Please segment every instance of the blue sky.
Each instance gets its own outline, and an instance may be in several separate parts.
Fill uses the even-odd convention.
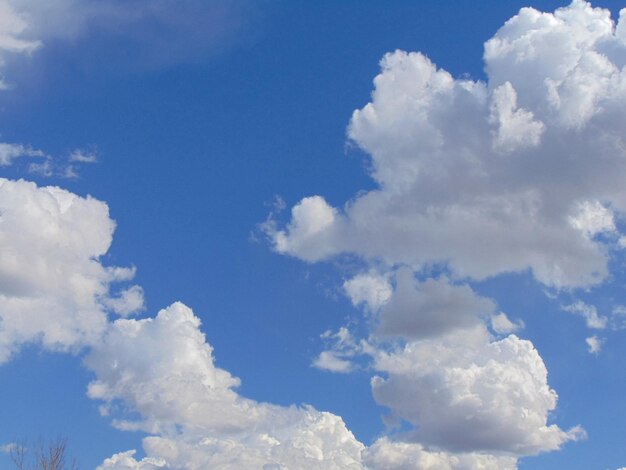
[[[0,248],[0,445],[5,450],[18,439],[66,437],[82,468],[123,469],[184,468],[429,468],[616,469],[626,465],[623,355],[626,195],[624,185],[626,27],[618,23],[621,2],[588,3],[493,1],[356,2],[195,1],[0,0]],[[2,452],[0,466],[10,468],[7,454]]]

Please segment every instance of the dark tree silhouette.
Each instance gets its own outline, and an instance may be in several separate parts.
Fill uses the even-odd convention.
[[[10,449],[9,454],[11,459],[17,470],[77,470],[78,466],[75,460],[68,464],[67,461],[67,438],[60,438],[46,445],[41,441],[35,448],[31,455],[25,442],[20,442],[13,445]]]

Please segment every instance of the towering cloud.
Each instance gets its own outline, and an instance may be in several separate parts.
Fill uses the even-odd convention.
[[[134,274],[134,269],[103,266],[98,258],[109,249],[115,224],[109,217],[107,205],[90,197],[83,198],[56,187],[38,187],[33,183],[0,179],[0,242],[2,246],[0,253],[0,362],[4,362],[25,343],[37,342],[52,350],[72,350],[95,343],[107,326],[107,311],[119,311],[126,314],[143,306],[143,292],[136,286],[115,295],[110,291],[112,283],[130,280]]]
[[[247,468],[360,469],[363,445],[355,439],[340,417],[308,407],[281,407],[246,399],[236,392],[239,380],[226,371],[215,366],[210,346],[199,329],[200,321],[189,308],[179,302],[161,311],[154,319],[134,320],[118,320],[112,324],[100,344],[93,349],[86,360],[86,365],[96,373],[97,379],[89,385],[89,397],[104,401],[103,414],[116,416],[121,409],[140,415],[140,420],[115,419],[113,425],[126,430],[143,430],[153,435],[144,439],[146,458],[138,462],[127,452],[115,456],[103,463],[101,469],[148,468],[169,468],[202,469],[211,468],[236,469]]]
[[[626,209],[623,127],[626,95],[625,76],[626,46],[623,24],[613,25],[608,12],[578,0],[550,15],[525,7],[485,44],[485,65],[488,83],[454,78],[420,53],[394,52],[384,56],[370,104],[354,112],[348,130],[349,138],[371,156],[371,175],[380,187],[355,197],[342,208],[331,208],[321,196],[306,197],[293,208],[291,220],[284,229],[269,231],[277,251],[314,262],[344,252],[357,254],[368,260],[381,259],[390,264],[405,263],[416,269],[433,264],[446,265],[452,274],[479,280],[505,272],[531,270],[538,281],[556,287],[592,286],[607,277],[607,249],[592,236],[599,232],[614,232],[612,212]]]
[[[380,441],[369,450],[370,463],[385,456],[399,468],[457,467],[468,464],[420,457],[422,451],[448,450],[447,457],[480,452],[493,458],[509,455],[514,460],[492,464],[503,468],[515,465],[515,457],[557,449],[565,442],[585,436],[581,428],[564,431],[548,421],[558,396],[548,385],[546,368],[533,344],[514,335],[501,337],[522,327],[497,311],[495,302],[477,296],[467,284],[508,273],[530,271],[539,284],[558,289],[590,288],[607,280],[610,255],[623,246],[615,219],[626,211],[626,146],[623,139],[626,119],[626,37],[623,17],[614,25],[609,12],[578,0],[550,14],[524,7],[485,44],[486,82],[455,78],[420,53],[396,51],[383,57],[370,102],[353,113],[348,129],[348,138],[368,154],[375,189],[357,195],[342,207],[333,207],[320,195],[305,197],[292,208],[290,220],[282,226],[275,221],[265,226],[276,252],[313,262],[348,253],[360,257],[367,269],[343,285],[353,303],[364,307],[373,334],[365,343],[356,338],[348,345],[336,335],[326,335],[336,342],[318,358],[329,357],[348,371],[354,354],[367,355],[380,375],[371,379],[375,400],[389,408],[393,419],[410,425],[407,433]],[[608,319],[597,315],[595,308],[578,302],[564,309],[583,316],[591,328],[604,328]],[[598,352],[600,342],[588,340],[591,351]],[[429,279],[429,271],[446,273]],[[390,336],[400,343],[385,343]]]

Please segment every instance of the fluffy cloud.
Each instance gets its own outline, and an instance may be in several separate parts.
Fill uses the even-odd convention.
[[[384,276],[373,272],[371,273],[362,273],[344,282],[343,287],[346,294],[350,299],[354,306],[366,305],[369,310],[376,310],[390,299],[393,291],[393,289],[389,282],[388,276]]]
[[[281,407],[246,399],[236,392],[239,380],[226,371],[215,366],[211,347],[199,330],[200,322],[190,309],[179,302],[160,312],[155,318],[136,320],[121,319],[112,324],[100,343],[91,352],[84,362],[98,377],[88,386],[89,397],[104,401],[103,415],[118,415],[125,410],[142,417],[138,420],[114,419],[114,425],[125,430],[143,430],[153,435],[144,439],[145,460],[136,461],[129,452],[116,455],[104,462],[101,468],[183,468],[188,469],[227,468],[295,468],[360,469],[364,446],[356,440],[339,417],[307,407]]]
[[[382,306],[380,310],[379,322],[376,332],[379,336],[403,337],[409,339],[417,339],[438,336],[453,330],[467,328],[479,323],[482,316],[486,316],[495,309],[494,303],[487,299],[479,297],[467,285],[452,285],[447,278],[435,279],[428,279],[421,283],[417,283],[410,270],[403,268],[396,273],[396,285],[395,290],[389,301]]]
[[[357,354],[369,355],[380,375],[372,379],[372,389],[377,402],[390,408],[393,418],[410,424],[401,441],[382,440],[367,451],[371,462],[385,455],[387,468],[458,467],[514,468],[516,457],[552,450],[585,434],[580,427],[566,432],[547,420],[556,406],[557,394],[548,386],[546,366],[532,344],[513,335],[497,340],[489,336],[485,323],[498,335],[508,335],[524,326],[495,311],[495,304],[476,295],[465,282],[479,281],[505,273],[530,271],[538,282],[557,289],[589,288],[606,280],[612,248],[624,245],[615,222],[626,213],[626,147],[622,123],[626,121],[626,19],[614,25],[609,12],[576,0],[569,6],[548,14],[524,7],[485,44],[486,82],[455,78],[420,53],[396,51],[383,57],[370,102],[353,113],[347,137],[370,156],[368,164],[376,189],[358,194],[342,207],[333,207],[320,195],[304,198],[292,208],[290,220],[282,227],[276,220],[264,226],[277,252],[312,262],[352,253],[371,266],[395,275],[361,274],[343,286],[354,305],[365,306],[378,340],[392,335],[400,345],[334,341],[324,357],[349,362]],[[605,328],[609,322],[591,306],[578,302],[564,309],[584,317],[590,328]],[[426,277],[433,267],[449,276],[416,281],[414,272]],[[595,337],[587,339],[590,350],[597,352],[601,342]],[[438,456],[436,449],[454,453]],[[477,454],[487,459],[478,464]]]
[[[292,218],[285,232],[281,231],[275,231],[272,224],[265,225],[274,238],[276,249],[283,253],[297,253],[300,258],[309,261],[316,261],[333,253],[332,243],[333,235],[333,230],[337,223],[337,210],[333,208],[319,195],[302,199],[299,204],[293,207],[291,212]]]
[[[548,385],[546,367],[532,344],[513,335],[495,341],[480,322],[490,318],[494,332],[505,334],[515,328],[508,318],[492,314],[496,306],[457,281],[463,278],[479,280],[505,272],[530,270],[541,283],[557,287],[588,287],[607,277],[608,243],[597,234],[615,232],[614,214],[621,215],[626,207],[623,128],[625,98],[626,30],[622,20],[614,30],[608,12],[577,1],[551,15],[524,8],[485,45],[486,83],[456,79],[421,54],[398,51],[384,56],[370,104],[354,112],[347,135],[371,156],[371,174],[378,187],[335,209],[320,196],[306,197],[294,206],[287,225],[265,224],[276,250],[311,262],[350,252],[377,264],[410,266],[397,272],[393,293],[389,277],[367,273],[344,283],[352,302],[376,312],[380,336],[403,336],[402,346],[373,348],[342,331],[332,335],[338,352],[319,357],[315,365],[340,372],[351,370],[350,356],[369,354],[378,375],[371,380],[375,399],[413,427],[400,441],[382,438],[368,449],[354,438],[340,417],[308,407],[281,407],[244,398],[236,391],[240,380],[216,365],[197,318],[183,304],[174,304],[151,319],[106,321],[108,310],[127,315],[143,306],[143,291],[136,285],[111,294],[111,283],[131,280],[133,269],[103,267],[98,258],[108,250],[114,226],[104,203],[55,188],[40,188],[27,182],[0,181],[0,363],[24,343],[36,341],[53,350],[94,346],[85,362],[96,376],[87,393],[103,403],[101,410],[120,429],[145,431],[144,458],[136,460],[132,451],[119,453],[102,463],[102,469],[209,468],[476,468],[514,468],[517,457],[552,450],[583,435],[578,427],[566,432],[547,421],[558,397]],[[0,1],[0,52],[31,53],[40,43],[21,38],[27,23],[5,2]],[[71,11],[72,0],[55,3],[28,0],[36,31],[46,32],[42,17]],[[449,276],[417,282],[412,272],[433,265],[446,265]],[[80,15],[67,18],[68,34],[77,34],[91,14],[81,6]],[[138,1],[121,23],[134,25],[139,19]],[[152,2],[151,16],[168,18],[162,2]],[[30,150],[4,147],[7,162]],[[604,318],[580,310],[592,327]]]
[[[215,365],[211,347],[199,329],[200,321],[189,308],[176,302],[153,318],[138,320],[121,319],[112,323],[100,342],[84,361],[97,377],[89,386],[89,397],[104,401],[103,414],[109,416],[126,415],[141,416],[136,420],[114,419],[114,425],[125,430],[143,430],[151,434],[143,440],[144,458],[137,460],[133,451],[119,453],[105,460],[98,470],[153,470],[163,468],[199,470],[207,468],[234,469],[248,468],[279,469],[293,468],[352,469],[378,468],[401,469],[515,469],[517,457],[506,452],[513,450],[504,445],[501,453],[431,450],[414,442],[394,442],[387,438],[381,438],[368,448],[356,440],[338,416],[308,407],[281,407],[244,398],[235,391],[240,381]],[[552,426],[536,430],[546,441],[541,444],[533,441],[533,451],[555,445],[573,436]],[[402,366],[398,364],[413,359],[379,352],[375,366],[392,378]],[[506,391],[498,391],[492,382],[493,401],[483,408],[474,403],[476,413],[482,412],[498,421],[491,406],[507,404]],[[537,425],[541,418],[532,414],[543,405],[524,402],[531,407],[526,417],[516,417],[516,423],[528,420],[527,426]],[[457,351],[448,351],[447,356],[431,367],[445,366],[448,374],[453,368],[450,362],[476,359],[451,359]],[[544,401],[553,407],[555,395],[544,385]],[[344,343],[354,343],[346,329],[337,334]],[[542,378],[528,375],[519,380],[536,379],[541,386]],[[492,438],[499,428],[483,431]],[[546,372],[539,358],[539,375]],[[523,389],[533,389],[533,384],[524,383]],[[500,418],[500,425],[512,415]],[[423,346],[436,356],[438,352]],[[531,353],[530,361],[538,361]],[[497,368],[489,363],[483,366]]]
[[[113,455],[112,457],[106,459],[96,470],[103,470],[107,469],[114,470],[153,470],[165,468],[166,464],[163,460],[159,460],[150,458],[145,458],[138,462],[134,457],[136,453],[135,449]]]
[[[510,320],[506,314],[502,312],[491,316],[490,321],[490,325],[494,332],[498,334],[507,334],[515,332],[523,328],[525,324],[521,321],[514,322]]]
[[[392,470],[473,470],[477,469],[486,470],[517,470],[517,458],[505,455],[499,456],[477,453],[466,453],[454,454],[438,451],[429,451],[419,444],[403,442],[394,442],[386,438],[381,438],[368,448],[365,459],[368,468]]]
[[[576,215],[570,218],[570,222],[572,226],[579,230],[584,234],[591,238],[600,233],[607,232],[616,232],[614,221],[613,213],[597,201],[584,201],[578,205],[578,210]]]
[[[321,196],[307,197],[293,207],[291,221],[283,228],[268,230],[277,251],[313,262],[342,253],[354,253],[368,260],[383,260],[390,264],[407,263],[415,269],[434,264],[446,265],[454,276],[465,276],[479,280],[505,272],[530,270],[541,283],[558,287],[594,286],[606,278],[608,253],[604,242],[592,236],[600,231],[613,231],[612,212],[623,213],[626,206],[624,143],[622,138],[626,99],[624,26],[620,22],[615,29],[608,12],[578,0],[552,14],[525,8],[505,24],[485,46],[485,66],[489,82],[456,79],[421,54],[396,51],[383,57],[370,104],[354,112],[347,132],[351,140],[371,156],[371,175],[379,188],[357,196],[342,208],[332,208]]]
[[[118,297],[112,297],[110,291],[111,283],[130,280],[134,273],[133,269],[104,267],[98,259],[109,249],[115,224],[110,218],[107,205],[90,197],[83,198],[56,187],[37,187],[34,183],[0,179],[0,243],[2,247],[0,254],[0,363],[6,361],[23,343],[37,342],[50,349],[59,350],[73,349],[94,343],[106,328],[108,309],[125,312],[141,306],[138,296],[123,293]],[[135,286],[129,292],[138,293]]]
[[[415,429],[408,434],[411,440],[455,452],[502,452],[514,455],[530,455],[559,448],[564,443],[585,435],[579,427],[566,432],[547,422],[549,413],[556,407],[557,395],[548,385],[546,368],[541,358],[530,342],[511,335],[499,341],[492,341],[483,326],[453,334],[440,339],[408,343],[404,348],[389,352],[380,351],[375,357],[374,368],[387,377],[377,376],[372,379],[373,394],[377,402],[390,408],[393,415],[414,425]]]

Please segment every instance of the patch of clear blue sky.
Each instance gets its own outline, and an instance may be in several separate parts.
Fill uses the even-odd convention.
[[[338,290],[342,273],[329,264],[310,265],[273,254],[265,242],[252,242],[250,235],[270,211],[268,205],[278,193],[291,206],[302,197],[319,193],[338,206],[359,191],[371,188],[362,153],[345,149],[345,129],[353,110],[367,103],[382,54],[397,49],[420,51],[454,75],[482,78],[482,44],[527,1],[355,1],[263,2],[242,6],[243,26],[237,34],[207,51],[201,48],[184,61],[161,67],[137,65],[142,55],[156,52],[137,50],[131,58],[123,46],[100,35],[86,35],[74,43],[51,43],[15,72],[16,89],[3,94],[0,125],[3,141],[26,142],[57,156],[77,147],[95,146],[101,162],[82,168],[79,181],[34,178],[42,184],[53,183],[106,201],[118,226],[107,264],[138,266],[136,281],[145,288],[149,315],[177,300],[185,302],[203,319],[203,329],[214,348],[217,364],[242,379],[241,393],[251,398],[280,404],[305,403],[340,414],[358,438],[369,444],[384,429],[378,408],[371,397],[368,372],[337,376],[310,368],[311,359],[320,351],[319,334],[358,315]],[[518,274],[477,285],[481,293],[493,296],[512,318],[523,318],[528,327],[520,335],[533,340],[548,366],[550,383],[562,396],[554,418],[564,429],[581,422],[591,435],[588,442],[567,445],[563,451],[523,461],[522,468],[612,468],[626,464],[626,410],[620,397],[624,384],[622,337],[612,334],[600,358],[589,355],[584,348],[585,329],[581,319],[559,311],[558,302],[550,301],[529,277]],[[31,347],[0,370],[0,443],[8,442],[18,435],[33,438],[66,434],[82,468],[92,468],[112,453],[140,447],[140,434],[114,431],[84,392],[91,375],[80,367],[80,357],[44,354]],[[536,1],[527,3],[549,12],[564,2]],[[620,298],[624,285],[616,280],[607,294]],[[19,167],[2,171],[8,177],[27,176]],[[621,2],[613,1],[597,5],[611,8],[615,18]]]

